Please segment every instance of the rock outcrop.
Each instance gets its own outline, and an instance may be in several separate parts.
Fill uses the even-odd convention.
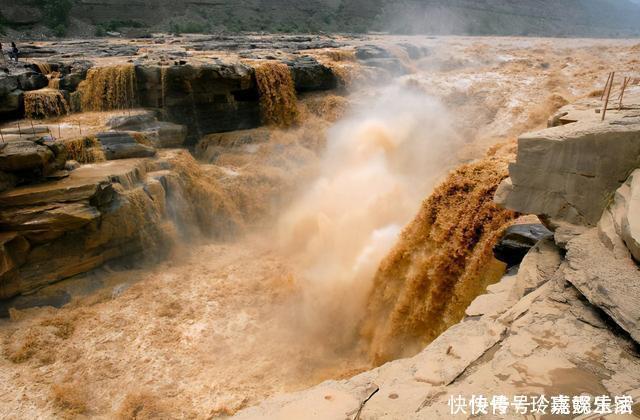
[[[496,196],[497,202],[507,207],[523,213],[540,215],[544,218],[579,225],[596,226],[612,194],[627,178],[634,169],[640,167],[640,121],[598,123],[588,121],[576,123],[547,129],[542,131],[524,135],[519,138],[517,160],[510,167],[510,179],[502,184]]]
[[[494,255],[497,259],[506,263],[510,267],[519,264],[531,248],[541,240],[554,234],[540,224],[517,224],[507,228],[499,243],[493,249]]]
[[[635,340],[640,343],[640,288],[638,241],[640,234],[637,227],[640,156],[640,122],[636,116],[621,112],[608,121],[600,122],[593,112],[595,104],[587,99],[579,109],[574,105],[561,109],[559,115],[567,119],[562,125],[519,137],[517,161],[510,166],[510,178],[503,183],[496,194],[496,200],[507,207],[521,212],[538,214],[555,233],[555,242],[567,251],[565,277],[592,305],[599,308]]]
[[[67,177],[57,181],[19,187],[0,194],[0,227],[2,234],[0,285],[0,299],[7,299],[68,277],[91,270],[113,259],[145,253],[158,259],[175,238],[175,232],[183,228],[192,233],[211,230],[211,220],[199,220],[188,203],[197,200],[210,219],[216,219],[216,211],[225,211],[214,191],[208,191],[191,184],[204,176],[193,173],[196,164],[186,151],[164,151],[152,159],[125,159],[85,165],[69,173]],[[233,220],[221,214],[220,218],[231,228]]]
[[[143,133],[147,139],[151,142],[154,147],[164,148],[179,147],[183,145],[186,139],[187,131],[185,126],[163,121],[159,121],[150,111],[129,116],[116,116],[107,121],[106,126],[113,130],[122,131],[131,131]]]
[[[148,157],[155,155],[156,153],[154,148],[144,144],[142,144],[135,139],[133,134],[127,132],[111,131],[96,134],[96,137],[99,141],[103,149],[105,157],[108,160]]]

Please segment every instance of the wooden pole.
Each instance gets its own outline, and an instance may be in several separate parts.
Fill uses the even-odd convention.
[[[608,76],[607,81],[603,90],[601,96],[600,100],[603,100],[608,87],[611,80],[611,73],[609,73]]]
[[[2,143],[5,143],[4,136],[2,131],[0,128],[0,138],[2,139]]]
[[[61,135],[61,125],[59,122],[58,126],[59,130],[58,129],[59,133],[59,137],[60,139],[62,138]]]
[[[609,83],[609,87],[607,91],[603,110],[602,114],[602,118],[601,121],[604,121],[611,92],[614,79],[615,75],[615,72],[611,72],[611,82]]]
[[[21,127],[19,121],[17,122],[19,133],[20,138],[22,135],[21,131]]]
[[[630,77],[625,77],[623,83],[619,99],[619,103],[618,110],[620,110],[622,109],[622,105],[624,93],[631,79]]]
[[[30,123],[32,128],[32,132],[35,137],[36,132],[35,134],[35,129],[33,124],[33,120],[30,120]]]

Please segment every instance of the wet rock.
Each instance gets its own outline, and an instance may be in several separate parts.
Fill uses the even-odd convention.
[[[186,127],[176,124],[157,120],[153,113],[148,112],[127,116],[122,116],[114,117],[105,124],[113,130],[121,130],[143,132],[152,143],[156,147],[168,148],[173,147],[179,147],[183,145],[186,139],[187,133]]]
[[[110,187],[112,183],[118,183],[128,188],[140,182],[144,172],[144,162],[137,159],[131,159],[90,165],[86,165],[70,173],[68,177],[61,180],[33,185],[26,185],[0,193],[0,208],[41,205],[59,202],[73,202],[87,200],[97,204],[110,202],[114,190]]]
[[[188,127],[187,144],[193,144],[205,134],[258,127],[261,123],[257,89],[251,68],[242,64],[211,64],[200,66],[174,66],[163,68],[162,73],[159,67],[143,66],[136,66],[136,76],[138,81],[140,104],[145,107],[162,108],[163,119]]]
[[[393,58],[389,51],[379,46],[375,45],[364,45],[356,48],[355,53],[356,58],[360,60],[379,59],[384,59]]]
[[[331,69],[321,64],[313,58],[308,56],[303,56],[292,62],[287,63],[291,70],[296,90],[302,92],[308,91],[329,90],[337,88],[337,78]]]
[[[16,232],[0,232],[0,277],[24,263],[30,246],[27,240]]]
[[[524,213],[541,215],[545,218],[582,226],[596,226],[608,202],[608,198],[621,184],[632,170],[640,166],[640,123],[630,121],[629,124],[582,122],[547,129],[542,131],[521,136],[518,141],[517,161],[510,165],[510,180],[503,183],[496,196],[497,202],[511,209]]]
[[[46,76],[36,72],[27,72],[19,75],[18,78],[19,85],[21,90],[25,91],[29,91],[44,88],[48,86],[49,81]]]
[[[15,75],[8,75],[0,73],[0,118],[8,118],[17,116],[23,105],[23,93],[19,88],[18,77]]]
[[[100,141],[107,160],[112,160],[147,157],[153,156],[156,154],[156,150],[152,147],[138,143],[132,135],[126,132],[115,131],[96,134],[96,138]]]
[[[38,169],[42,170],[49,162],[53,160],[54,156],[53,152],[47,147],[28,140],[9,141],[0,151],[0,171],[9,172],[16,172],[33,170]]]
[[[100,215],[99,211],[87,202],[81,202],[79,203],[54,203],[40,206],[12,208],[0,210],[0,229],[21,232],[28,237],[28,232],[38,240],[49,239],[53,239],[60,236],[66,232],[78,229],[97,219]]]
[[[0,97],[1,97],[19,88],[18,77],[15,75],[9,75],[0,73]]]
[[[143,237],[148,233],[150,239],[159,235],[158,211],[153,201],[144,191],[142,187],[145,171],[145,160],[129,159],[84,166],[70,173],[68,177],[62,180],[21,187],[0,194],[0,226],[4,229],[15,228],[15,233],[32,244],[18,262],[14,262],[0,277],[3,286],[0,290],[0,299],[6,299],[41,286],[93,269],[114,258],[141,251]]]
[[[141,131],[150,126],[153,126],[157,121],[157,120],[153,112],[143,112],[130,115],[115,116],[109,119],[105,125],[109,128],[113,130]]]
[[[84,60],[76,61],[70,64],[62,66],[61,69],[62,76],[60,79],[59,86],[61,90],[65,90],[69,92],[74,92],[77,90],[78,86],[86,77],[88,70],[93,66],[92,62]]]
[[[250,153],[254,149],[256,144],[266,142],[270,139],[271,130],[263,127],[255,129],[234,131],[236,132],[211,134],[201,138],[195,148],[195,156],[200,160],[209,163],[214,163],[220,154],[228,152],[230,148],[234,148],[245,151]]]
[[[198,167],[190,153],[185,150],[173,149],[153,158],[116,160],[84,165],[60,180],[24,186],[0,193],[0,230],[11,229],[11,234],[1,233],[0,256],[0,285],[0,301],[33,291],[47,285],[97,268],[106,262],[127,257],[136,257],[145,250],[151,258],[162,258],[178,231],[185,234],[217,233],[217,229],[228,231],[230,224],[226,210],[219,206],[219,191],[194,183],[204,174],[196,172]]]
[[[25,58],[44,57],[48,57],[54,55],[59,52],[57,50],[50,48],[41,47],[37,45],[29,44],[25,45],[20,45],[20,56]]]
[[[0,192],[13,188],[17,183],[18,182],[18,178],[13,174],[6,173],[0,171]]]
[[[546,238],[552,237],[553,233],[547,229],[543,224],[517,224],[506,229],[503,236],[493,249],[494,255],[498,260],[505,262],[509,266],[513,266],[519,264],[530,249],[539,241]]]
[[[64,290],[49,290],[45,291],[40,291],[34,294],[19,296],[12,299],[2,301],[0,299],[0,316],[5,318],[10,316],[10,309],[21,310],[30,308],[43,307],[49,307],[60,308],[70,302],[72,297],[70,293]]]

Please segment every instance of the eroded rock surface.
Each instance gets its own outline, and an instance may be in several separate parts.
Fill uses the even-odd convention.
[[[85,165],[69,173],[67,177],[58,181],[23,186],[0,194],[0,227],[10,231],[3,234],[2,265],[0,276],[0,298],[6,299],[42,286],[98,267],[107,261],[144,252],[157,257],[172,243],[176,228],[173,223],[187,224],[197,231],[199,227],[210,229],[209,225],[200,225],[188,202],[196,199],[192,194],[198,194],[197,199],[203,201],[203,208],[210,208],[215,199],[211,192],[189,186],[189,178],[180,178],[177,172],[194,171],[195,163],[187,151],[166,151],[154,159],[125,159]],[[225,216],[227,224],[233,223]],[[213,212],[208,217],[216,218]]]
[[[627,178],[634,169],[640,166],[640,121],[622,125],[614,121],[602,123],[592,122],[578,122],[524,135],[519,138],[517,160],[510,167],[510,181],[503,184],[497,195],[500,204],[520,212],[540,215],[548,219],[557,219],[571,224],[595,226],[599,220],[610,196]]]

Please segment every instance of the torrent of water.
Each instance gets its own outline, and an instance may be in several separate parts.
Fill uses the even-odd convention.
[[[494,259],[492,251],[502,232],[515,218],[515,213],[498,207],[492,202],[497,185],[508,175],[506,158],[486,158],[480,161],[458,167],[423,203],[418,215],[403,231],[399,241],[382,262],[375,276],[372,291],[368,298],[367,313],[362,329],[363,334],[370,344],[370,355],[374,364],[378,365],[395,358],[413,355],[454,323],[459,322],[471,301],[489,285],[499,280],[504,273],[505,265]]]
[[[304,334],[327,337],[337,346],[353,346],[359,339],[357,332],[378,263],[392,247],[401,229],[417,210],[417,204],[427,194],[442,171],[455,163],[455,151],[461,141],[452,130],[446,110],[434,98],[397,86],[393,86],[379,92],[377,100],[354,108],[328,132],[327,145],[319,165],[319,174],[309,187],[283,211],[278,224],[278,236],[283,254],[293,256],[299,269],[303,295],[300,301],[300,317],[305,320]]]
[[[88,71],[86,79],[79,85],[78,90],[81,96],[81,107],[83,111],[101,111],[117,109],[127,109],[135,107],[137,103],[135,66],[129,64],[125,65],[92,68]]]
[[[93,136],[88,136],[68,140],[64,140],[67,153],[67,160],[74,160],[81,164],[101,162],[106,160],[104,152],[98,139]]]
[[[290,70],[286,64],[274,62],[269,62],[260,65],[255,68],[255,75],[260,97],[261,112],[263,123],[276,126],[285,127],[290,126],[296,122],[298,118],[296,92]]]
[[[68,114],[70,109],[67,101],[64,96],[59,90],[47,88],[38,90],[25,92],[24,95],[24,99],[25,115],[29,118],[37,118],[58,117]]]

